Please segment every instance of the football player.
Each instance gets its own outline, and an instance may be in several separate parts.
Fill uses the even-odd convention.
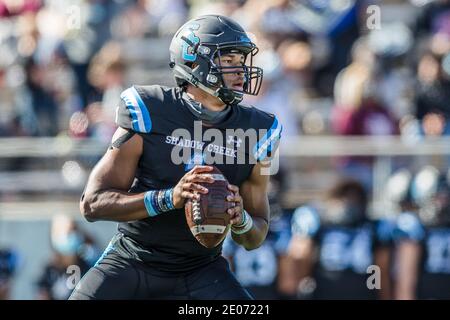
[[[409,205],[401,204],[402,213],[397,217],[397,227],[394,233],[396,243],[397,259],[395,277],[395,299],[450,299],[450,188],[448,176],[433,166],[425,166],[411,179],[406,193]]]
[[[395,222],[383,219],[376,221],[369,220],[367,212],[368,202],[368,195],[363,186],[357,181],[344,179],[340,181],[328,191],[325,201],[300,207],[294,212],[292,220],[292,239],[288,251],[293,263],[296,268],[292,268],[293,277],[291,292],[297,294],[300,299],[389,299],[391,290],[389,284],[390,250]],[[373,264],[379,267],[379,279],[371,282],[369,278],[373,273],[368,268]]]
[[[241,104],[244,94],[257,95],[262,79],[262,70],[252,65],[252,59],[258,50],[241,26],[229,18],[217,15],[205,15],[189,21],[176,32],[170,46],[170,64],[178,87],[148,86],[133,86],[122,92],[116,120],[119,127],[113,137],[111,147],[92,171],[80,203],[81,212],[88,221],[106,220],[119,222],[118,231],[97,263],[81,281],[72,294],[71,299],[250,299],[251,297],[230,272],[228,263],[221,255],[221,245],[211,249],[202,246],[193,236],[187,225],[184,209],[186,199],[196,199],[209,191],[198,183],[210,183],[215,180],[210,173],[213,163],[230,181],[229,190],[234,194],[226,199],[235,205],[229,211],[232,237],[235,242],[249,250],[259,247],[264,240],[268,230],[269,212],[267,189],[269,177],[262,163],[268,163],[275,153],[282,128],[275,116]],[[252,143],[245,143],[253,139],[228,134],[228,129],[257,130],[263,133]],[[181,152],[191,155],[182,161],[174,160],[174,156]],[[198,122],[205,134],[197,138],[195,129]],[[214,140],[205,133],[208,129],[214,130]],[[244,161],[236,161],[237,155],[243,155]],[[221,133],[222,139],[217,138],[217,132]]]
[[[101,253],[97,249],[94,240],[85,232],[80,227],[71,217],[58,214],[52,218],[50,235],[52,251],[52,254],[42,270],[36,283],[37,291],[37,299],[42,300],[67,300],[72,292],[73,286],[67,284],[74,280],[74,271],[80,273],[76,276],[82,277],[96,261]],[[79,268],[71,270],[70,267],[75,265]]]

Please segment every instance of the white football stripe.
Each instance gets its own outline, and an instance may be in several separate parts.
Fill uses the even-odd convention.
[[[225,179],[223,175],[221,174],[212,174],[212,178],[217,181],[225,181]]]
[[[226,228],[226,226],[218,225],[196,225],[191,228],[191,231],[194,236],[204,233],[208,233],[223,234]]]

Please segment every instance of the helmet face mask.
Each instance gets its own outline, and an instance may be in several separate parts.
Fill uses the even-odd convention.
[[[175,78],[179,86],[183,86],[189,83],[220,99],[227,104],[236,104],[242,101],[244,94],[257,95],[262,82],[263,72],[261,68],[253,66],[253,58],[258,52],[256,45],[250,41],[245,32],[240,26],[229,18],[213,15],[199,17],[188,22],[177,31],[170,46],[171,60],[170,65],[173,69]],[[241,54],[245,57],[243,65],[227,66],[221,65],[221,57],[229,53],[236,53]],[[231,74],[243,74],[243,89],[239,90],[227,87],[224,77]],[[244,64],[248,57],[250,58],[249,64]]]
[[[211,68],[210,74],[217,75],[221,77],[223,86],[225,86],[225,83],[223,79],[223,75],[228,74],[243,74],[244,85],[243,86],[243,90],[233,90],[240,93],[245,94],[254,95],[258,95],[259,91],[262,81],[263,72],[261,68],[253,66],[253,57],[258,53],[258,48],[252,43],[253,47],[250,52],[244,52],[237,50],[235,50],[244,55],[244,63],[240,66],[222,66],[220,60],[222,54],[222,50],[217,50],[218,64]],[[245,62],[250,54],[250,64],[246,66]],[[234,53],[234,50],[230,51]]]

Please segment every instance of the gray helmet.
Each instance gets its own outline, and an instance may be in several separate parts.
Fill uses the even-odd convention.
[[[217,97],[227,104],[236,104],[242,101],[244,94],[257,95],[261,86],[263,74],[262,68],[252,66],[253,56],[257,54],[258,48],[249,38],[241,26],[229,18],[218,15],[204,15],[186,22],[175,34],[170,45],[170,66],[173,70],[177,85],[184,86],[189,83]],[[221,66],[219,61],[218,65],[213,61],[222,54],[229,53],[242,53],[246,59],[250,57],[249,65],[235,66]],[[222,75],[228,73],[242,73],[244,77],[243,91],[226,88]]]

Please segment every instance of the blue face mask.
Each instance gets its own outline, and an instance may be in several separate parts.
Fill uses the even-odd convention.
[[[66,236],[57,240],[52,243],[55,250],[59,253],[63,255],[71,255],[76,254],[79,248],[82,243],[82,239],[80,235],[76,232],[71,232]]]

